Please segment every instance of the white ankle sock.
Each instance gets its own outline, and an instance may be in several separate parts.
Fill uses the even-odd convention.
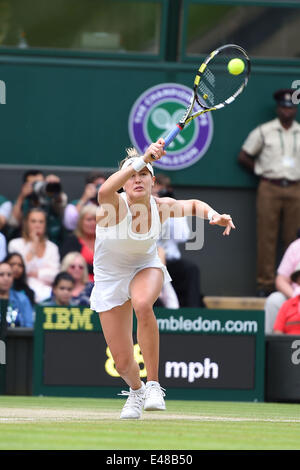
[[[147,385],[158,384],[159,386],[159,382],[155,381],[149,381],[146,383],[146,387]]]
[[[136,393],[137,391],[137,393],[143,390],[145,386],[143,382],[142,383],[142,384],[140,388],[135,390],[133,390],[130,386],[130,391],[135,392]]]

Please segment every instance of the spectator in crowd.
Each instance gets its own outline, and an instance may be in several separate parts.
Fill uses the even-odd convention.
[[[26,295],[13,289],[13,274],[11,266],[5,262],[0,262],[0,299],[4,299],[7,300],[6,325],[13,327],[17,326],[24,327],[33,327],[33,322],[34,314],[32,306]]]
[[[292,96],[294,90],[288,89],[282,89],[275,92],[273,96],[277,104],[277,118],[256,127],[248,136],[243,145],[238,157],[238,162],[260,178],[257,195],[257,296],[267,297],[274,289],[276,254],[277,256],[277,240],[281,224],[284,249],[296,238],[297,231],[300,226],[300,124],[296,122],[297,106],[293,101]]]
[[[12,206],[13,208],[12,202],[2,195],[0,195],[0,230],[4,232],[6,231],[8,222],[10,218],[12,211]]]
[[[34,204],[34,198],[35,200],[33,189],[35,182],[43,182],[45,178],[43,173],[39,170],[35,169],[27,170],[23,175],[23,183],[19,194],[12,208],[11,217],[9,223],[14,231],[12,231],[12,236],[9,235],[9,238],[19,236],[21,232],[22,219],[25,214]]]
[[[294,295],[283,303],[279,310],[278,314],[276,318],[274,326],[273,331],[278,334],[283,334],[300,335],[300,263],[298,263],[294,271],[291,276],[291,283],[292,283],[298,286],[294,291]]]
[[[73,306],[72,299],[72,293],[75,283],[73,277],[67,272],[63,272],[58,273],[55,278],[53,282],[52,290],[52,294],[50,298],[42,302],[41,305],[46,306],[46,305],[69,306]]]
[[[57,244],[61,243],[64,237],[63,218],[64,211],[67,203],[67,195],[63,192],[60,179],[57,175],[50,174],[45,177],[39,170],[30,170],[24,174],[23,179],[24,182],[19,195],[13,207],[10,223],[15,229],[19,231],[15,231],[13,237],[15,238],[20,235],[20,230],[21,224],[23,219],[32,208],[38,207],[44,210],[47,216],[47,233],[49,240]]]
[[[91,293],[94,283],[89,281],[87,265],[86,261],[82,255],[78,252],[69,252],[63,259],[61,263],[61,271],[67,272],[71,275],[75,282],[73,287],[72,294],[72,304],[90,307],[90,297]]]
[[[93,171],[87,175],[85,188],[79,200],[72,201],[71,203],[67,204],[64,214],[64,225],[66,229],[70,231],[75,231],[81,209],[87,204],[91,204],[98,205],[97,196],[99,190],[101,186],[106,179],[106,175],[102,172],[97,171]]]
[[[273,330],[273,326],[277,315],[280,308],[285,301],[293,297],[297,284],[293,283],[291,276],[300,260],[300,237],[290,244],[287,250],[286,250],[278,268],[275,283],[277,290],[268,296],[265,303],[265,334],[271,334]]]
[[[26,270],[25,265],[23,258],[20,254],[16,252],[12,252],[7,255],[4,261],[9,264],[12,269],[14,282],[13,283],[13,288],[18,292],[22,292],[28,297],[33,307],[35,303],[34,300],[34,292],[29,286],[27,282]]]
[[[162,173],[158,173],[155,178],[155,184],[153,190],[153,194],[154,196],[165,197],[174,197],[174,191],[171,182],[170,178],[166,175]]]
[[[59,272],[60,260],[58,247],[47,238],[46,214],[41,208],[34,208],[29,211],[25,218],[23,226],[22,237],[16,238],[9,241],[8,248],[8,253],[16,252],[20,253],[24,259],[29,286],[35,292],[35,302],[38,303],[48,298],[51,294],[51,286],[55,275]]]
[[[0,261],[3,261],[6,256],[7,252],[7,246],[6,237],[0,231]]]
[[[93,273],[93,261],[94,249],[96,226],[96,216],[97,206],[93,204],[86,204],[80,212],[76,229],[73,233],[68,235],[65,240],[60,249],[60,253],[61,259],[70,252],[79,252],[87,262],[89,277],[89,281],[93,282],[94,278]]]
[[[163,285],[161,292],[154,306],[159,306],[171,309],[177,309],[180,307],[178,298],[174,288],[171,281],[168,283]],[[166,260],[165,253],[164,249],[160,246],[158,246],[158,254],[163,264],[166,265]]]
[[[200,272],[198,266],[192,262],[183,258],[178,245],[187,241],[190,237],[190,229],[186,217],[168,218],[163,224],[161,237],[158,242],[158,246],[164,249],[167,270],[172,278],[172,283],[178,298],[180,307],[204,307],[203,296],[201,293],[200,280]],[[157,174],[153,190],[153,195],[160,197],[174,197],[173,191],[169,177],[163,174]]]

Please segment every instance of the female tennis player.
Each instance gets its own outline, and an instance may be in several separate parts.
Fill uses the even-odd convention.
[[[234,226],[231,217],[225,214],[221,215],[205,203],[198,200],[176,200],[172,198],[153,197],[151,193],[155,178],[151,161],[159,159],[165,155],[163,138],[150,145],[143,156],[139,156],[135,149],[127,149],[128,156],[120,163],[120,170],[109,177],[102,185],[98,192],[99,210],[97,216],[96,237],[94,259],[94,272],[95,282],[91,297],[91,308],[99,313],[102,330],[114,360],[116,369],[129,387],[129,391],[123,391],[121,395],[128,396],[121,413],[120,419],[140,419],[143,410],[165,410],[164,398],[165,394],[159,383],[158,373],[159,359],[159,333],[153,306],[161,291],[163,284],[172,280],[157,253],[156,242],[159,236],[161,225],[167,217],[194,215],[210,220],[211,224],[225,227],[224,235],[228,235]],[[132,332],[133,308],[137,319],[137,337],[147,372],[147,383],[141,382],[139,364],[134,360]],[[117,193],[123,187],[123,193]]]

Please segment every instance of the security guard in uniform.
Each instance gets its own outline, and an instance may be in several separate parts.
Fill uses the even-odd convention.
[[[277,103],[277,118],[256,127],[247,137],[238,156],[238,161],[247,169],[256,174],[260,178],[257,195],[257,284],[258,290],[257,295],[264,297],[270,294],[274,289],[278,235],[280,230],[285,249],[297,236],[297,231],[300,227],[300,124],[295,121],[297,110],[297,105],[293,96],[294,89],[280,89],[274,93],[273,97]]]

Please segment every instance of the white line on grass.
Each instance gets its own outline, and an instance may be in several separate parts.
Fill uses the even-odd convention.
[[[119,420],[120,412],[114,411],[98,411],[59,409],[20,408],[0,408],[0,423],[30,422],[53,421],[57,422],[72,421],[91,421],[114,420]],[[143,421],[152,420],[169,420],[215,422],[259,422],[282,423],[300,423],[300,418],[264,418],[213,416],[176,414],[161,412],[145,412],[142,417]]]

